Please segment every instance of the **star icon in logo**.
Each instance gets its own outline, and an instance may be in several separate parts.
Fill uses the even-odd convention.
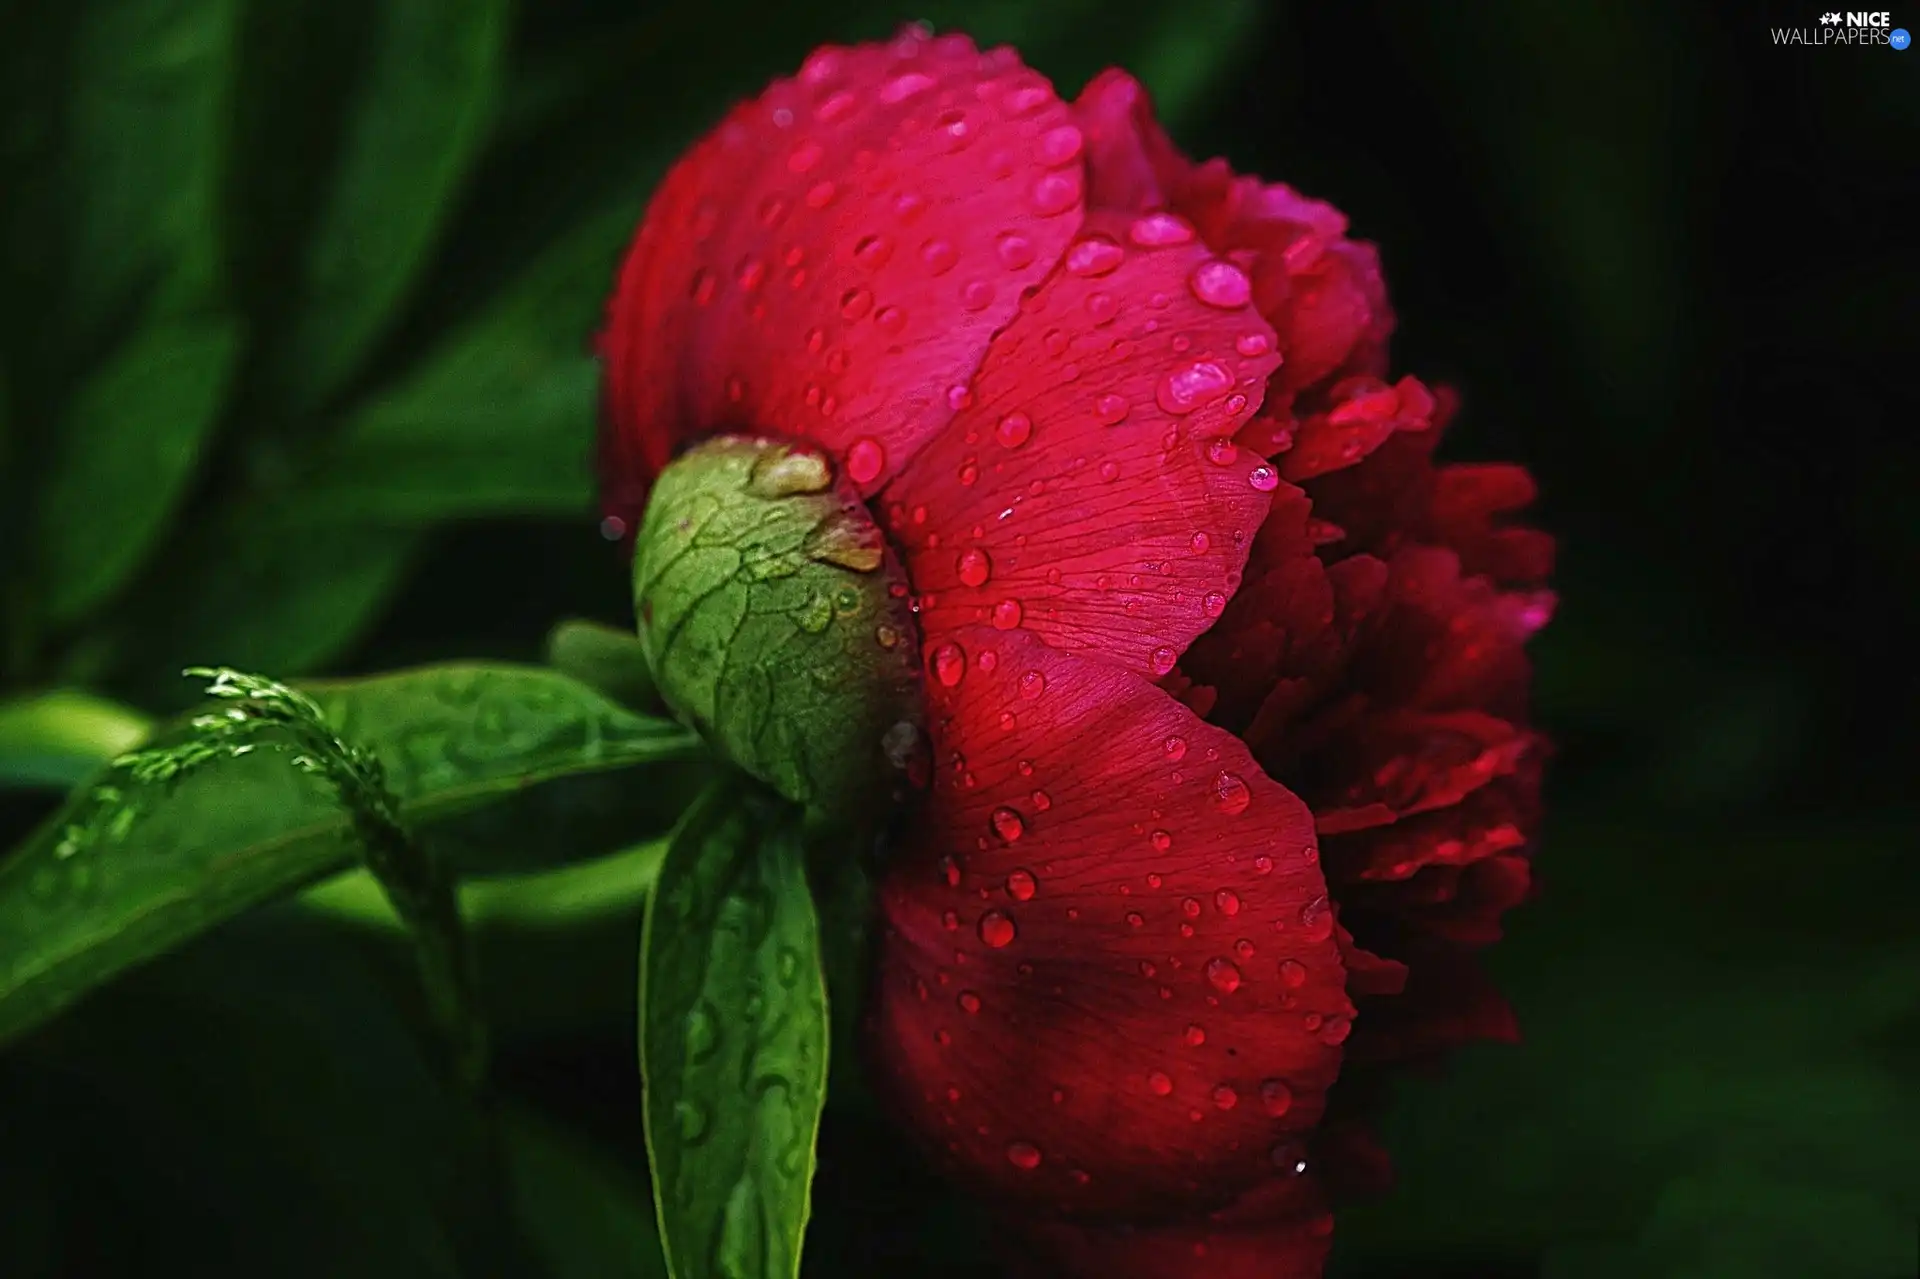
[[[1827,12],[1822,15],[1820,20],[1823,25],[1837,25],[1841,20],[1840,14],[1835,12]]]

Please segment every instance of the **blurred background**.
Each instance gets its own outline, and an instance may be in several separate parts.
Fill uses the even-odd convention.
[[[882,37],[910,18],[1014,44],[1067,91],[1114,62],[1148,82],[1177,141],[1336,203],[1382,251],[1400,320],[1396,367],[1463,391],[1452,456],[1522,460],[1541,481],[1538,521],[1562,539],[1561,613],[1537,643],[1540,716],[1557,742],[1540,900],[1517,914],[1491,965],[1517,1007],[1526,1042],[1462,1052],[1444,1076],[1406,1084],[1385,1133],[1401,1186],[1340,1220],[1336,1274],[1472,1279],[1769,1276],[1890,1279],[1920,1271],[1920,853],[1914,749],[1920,301],[1920,50],[1776,47],[1768,28],[1816,26],[1814,6],[1162,0],[708,0],[692,7],[631,0],[0,0],[0,839],[19,839],[134,725],[189,701],[182,665],[217,662],[278,675],[363,672],[454,656],[532,659],[562,616],[629,623],[624,564],[597,533],[589,463],[596,375],[586,350],[619,252],[665,164],[723,110],[823,41]],[[0,1060],[0,1274],[120,1274],[160,1260],[189,1274],[448,1274],[437,1103],[411,1045],[395,944],[353,904],[319,897],[251,916],[120,984]],[[484,945],[529,1220],[555,1273],[655,1275],[632,1056],[634,899],[585,880],[548,901],[507,903]],[[980,1230],[879,1126],[842,1115],[828,1127],[809,1274],[992,1274]],[[59,734],[6,709],[50,688],[84,693]]]

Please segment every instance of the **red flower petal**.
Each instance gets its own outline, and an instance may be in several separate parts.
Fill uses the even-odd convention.
[[[909,32],[890,44],[821,49],[800,71],[736,110],[672,169],[655,196],[622,270],[600,345],[607,367],[609,513],[629,519],[679,441],[727,426],[816,438],[840,456],[865,492],[873,492],[953,415],[946,396],[976,369],[993,333],[1012,318],[1022,292],[1046,276],[1080,222],[1084,181],[1080,134],[1046,80],[1004,50],[982,56],[962,37],[926,41]]]
[[[1206,724],[1137,675],[1049,648],[1032,636],[971,627],[930,648],[935,781],[927,812],[910,826],[879,893],[886,927],[876,984],[872,1043],[902,1114],[972,1187],[1040,1211],[1134,1217],[1203,1212],[1276,1180],[1275,1151],[1286,1157],[1313,1127],[1336,1071],[1352,1011],[1307,812],[1294,797],[1260,773],[1238,740]]]
[[[1164,216],[1138,220],[1095,212],[1062,265],[996,340],[956,420],[913,460],[887,492],[886,518],[922,599],[922,622],[929,639],[970,623],[1027,628],[1061,649],[1097,649],[1108,661],[1157,676],[1167,674],[1180,651],[1223,612],[1278,480],[1273,468],[1226,439],[1250,416],[1275,365],[1271,330],[1245,303],[1244,276],[1194,241],[1190,227]]]
[[[1261,1196],[1254,1221],[1243,1223],[1229,1221],[1112,1230],[1057,1222],[1031,1233],[1052,1266],[1040,1263],[1023,1272],[1037,1279],[1054,1279],[1061,1274],[1107,1279],[1188,1279],[1203,1275],[1210,1279],[1320,1279],[1330,1246],[1333,1222],[1311,1177],[1297,1176],[1288,1186],[1291,1194]],[[1304,1147],[1294,1165],[1305,1163]]]

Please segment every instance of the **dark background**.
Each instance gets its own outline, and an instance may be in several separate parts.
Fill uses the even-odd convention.
[[[1916,519],[1920,50],[1775,47],[1769,26],[1817,26],[1818,8],[1559,4],[981,3],[894,14],[886,5],[730,0],[672,9],[624,0],[551,0],[515,14],[489,116],[464,143],[468,166],[423,193],[370,186],[359,227],[326,198],[373,123],[430,115],[448,60],[379,73],[395,1],[239,6],[233,95],[216,110],[215,284],[176,269],[179,157],[140,92],[111,124],[169,163],[149,171],[76,134],[91,112],[85,12],[140,11],[137,2],[56,7],[2,2],[6,172],[5,693],[75,685],[156,713],[185,701],[177,667],[204,659],[282,674],[368,671],[452,655],[533,658],[557,617],[626,618],[622,562],[597,536],[586,474],[593,380],[584,352],[620,244],[663,165],[726,105],[828,38],[875,37],[918,15],[1016,43],[1066,90],[1115,60],[1149,79],[1181,144],[1335,202],[1382,252],[1400,323],[1395,365],[1464,393],[1452,456],[1522,460],[1541,482],[1537,520],[1561,539],[1560,614],[1537,642],[1539,713],[1557,743],[1539,901],[1520,913],[1491,963],[1517,1006],[1527,1042],[1463,1052],[1446,1078],[1407,1085],[1386,1130],[1402,1179],[1392,1198],[1342,1215],[1336,1266],[1344,1276],[1900,1276],[1920,1268],[1920,863],[1913,774]],[[319,1067],[319,1101],[294,1082],[242,1102],[192,1086],[252,1060],[280,1070],[258,1001],[339,1007],[305,1033],[360,1040],[383,1015],[376,982],[342,979],[340,926],[278,915],[220,935],[81,1011],[78,1052],[173,1063],[122,1075],[0,1063],[1,1222],[30,1273],[117,1273],[149,1249],[197,1254],[208,1273],[297,1254],[362,1201],[333,1185],[386,1155],[356,1134],[392,1076]],[[74,407],[126,341],[213,314],[242,320],[241,353],[137,562],[84,608],[55,609],[49,527],[118,523],[119,496],[149,471],[72,462],[89,419]],[[646,1210],[619,927],[552,978],[596,987],[583,1016],[509,1037],[504,1066],[513,1093],[557,1127],[548,1157],[604,1172],[596,1226],[613,1239]],[[810,1273],[981,1273],[979,1238],[880,1127],[843,1117],[829,1129]],[[302,312],[332,305],[313,244],[332,236],[382,259],[395,296],[361,309],[369,337],[328,384],[301,388]],[[342,1254],[369,1268],[424,1229],[393,1207]],[[0,790],[10,839],[51,808],[52,791]],[[101,244],[135,257],[117,294],[84,269]],[[381,241],[386,209],[429,210],[413,248]],[[275,973],[256,995],[207,996],[237,964]],[[452,146],[420,124],[417,155]],[[533,962],[497,980],[538,987]]]

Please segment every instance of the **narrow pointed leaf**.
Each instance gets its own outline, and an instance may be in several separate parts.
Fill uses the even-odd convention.
[[[648,906],[642,946],[640,1036],[647,1140],[663,1244],[674,1279],[790,1279],[797,1275],[809,1207],[819,1120],[825,1097],[829,1032],[818,925],[806,878],[802,835],[794,812],[740,781],[728,781],[703,794],[674,835]]]

